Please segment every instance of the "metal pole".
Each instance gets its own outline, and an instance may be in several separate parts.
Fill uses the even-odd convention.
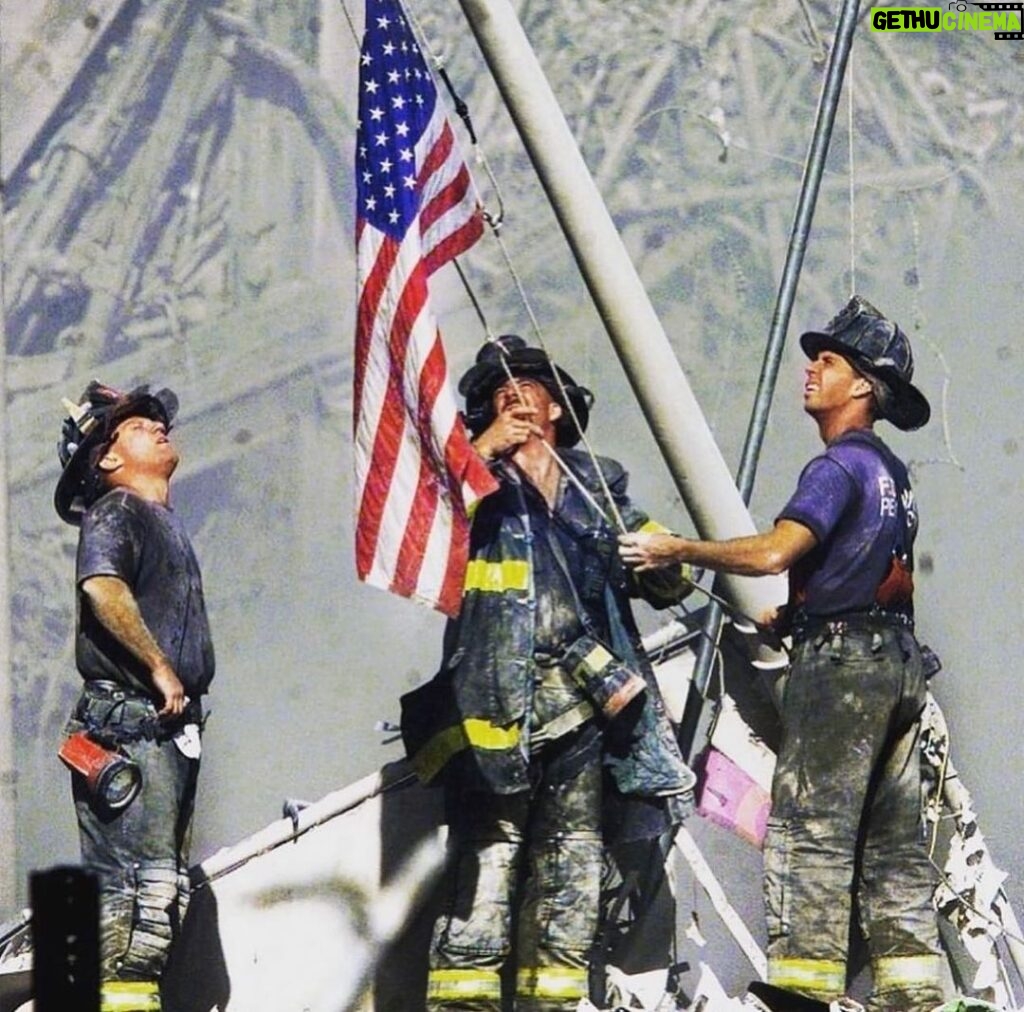
[[[465,14],[550,201],[592,297],[683,500],[702,538],[727,538],[755,533],[754,525],[620,237],[589,172],[542,69],[508,0],[459,0]],[[757,616],[775,607],[786,597],[782,578],[721,577],[725,594],[742,612]]]
[[[841,10],[821,92],[812,139],[805,165],[795,216],[759,382],[737,478],[738,488],[744,502],[750,501],[785,342],[790,316],[805,253],[853,38],[857,23],[859,0],[845,0]],[[706,610],[694,673],[679,731],[680,744],[685,758],[691,752],[703,703],[709,684],[722,622],[722,608],[712,600]]]
[[[2,188],[0,188],[0,916],[9,915],[16,907],[15,817],[16,779],[14,756],[12,711],[13,693],[10,640],[11,635],[9,579],[10,572],[7,444],[8,440],[6,362],[6,332],[4,324],[6,305],[4,282],[6,274],[6,252],[4,226],[5,204]]]

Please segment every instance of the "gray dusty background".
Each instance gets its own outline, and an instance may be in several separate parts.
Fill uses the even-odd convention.
[[[437,615],[356,583],[352,558],[351,369],[354,288],[351,179],[359,6],[318,0],[209,2],[52,0],[0,8],[0,168],[4,184],[4,285],[12,666],[2,735],[12,732],[16,790],[13,907],[25,902],[27,871],[78,856],[67,781],[54,753],[78,684],[71,648],[74,535],[51,511],[62,396],[76,397],[89,379],[173,386],[184,405],[176,435],[184,456],[174,501],[190,522],[204,569],[220,664],[212,694],[193,856],[200,858],[277,818],[283,796],[315,798],[398,756],[373,725],[397,717],[397,696],[433,672],[442,627]],[[911,462],[923,516],[918,597],[921,634],[946,663],[934,686],[954,732],[954,759],[975,797],[983,828],[1015,902],[1024,900],[1021,832],[1020,590],[1024,356],[1021,328],[1024,43],[995,41],[988,32],[885,36],[861,25],[815,222],[752,506],[758,526],[770,524],[817,439],[800,409],[801,362],[794,334],[825,321],[855,287],[896,318],[914,339],[919,382],[935,408],[929,428],[891,441]],[[735,467],[752,403],[835,15],[833,4],[518,1],[517,7],[726,458]],[[593,446],[628,463],[636,497],[670,526],[692,529],[456,3],[423,0],[413,10],[469,106],[496,184],[475,170],[487,206],[504,205],[503,244],[526,289],[551,352],[598,394],[591,431]],[[530,330],[500,245],[488,236],[462,262],[494,332]],[[457,377],[485,335],[456,277],[439,278],[436,306]]]

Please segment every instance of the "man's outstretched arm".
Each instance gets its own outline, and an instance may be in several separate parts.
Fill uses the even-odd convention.
[[[720,572],[751,576],[774,575],[786,571],[796,561],[816,546],[818,540],[808,527],[793,520],[781,519],[768,532],[720,541],[691,540],[667,533],[630,533],[619,536],[619,553],[624,562],[639,572],[685,563]]]

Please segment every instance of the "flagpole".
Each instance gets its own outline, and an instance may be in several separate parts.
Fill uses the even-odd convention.
[[[6,330],[4,326],[6,258],[4,234],[5,200],[0,189],[0,343],[0,411],[0,918],[8,916],[16,905],[17,887],[15,843],[16,794],[13,731],[13,683],[12,674],[10,600],[9,503],[7,452],[7,433]]]
[[[460,3],[530,157],[674,481],[702,539],[721,539],[756,533],[754,524],[592,177],[542,69],[508,0],[460,0]],[[782,577],[749,578],[723,574],[720,578],[725,595],[745,614],[759,616],[779,605],[787,595]]]

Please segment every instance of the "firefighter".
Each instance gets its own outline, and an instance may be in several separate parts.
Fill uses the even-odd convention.
[[[169,389],[152,393],[144,386],[125,394],[93,381],[78,404],[69,403],[58,447],[62,468],[53,503],[61,519],[80,528],[76,569],[77,606],[76,661],[84,686],[71,717],[61,755],[72,769],[72,786],[84,865],[98,875],[101,913],[101,1012],[152,1012],[161,1008],[159,981],[188,899],[187,850],[200,756],[201,702],[214,673],[214,657],[199,568],[183,523],[170,506],[170,484],[179,456],[168,435],[179,402]]]
[[[629,530],[657,529],[626,495],[627,475],[618,463],[574,448],[589,420],[592,394],[518,336],[508,335],[484,346],[459,384],[476,450],[489,462],[499,486],[475,508],[461,612],[446,628],[441,669],[432,681],[402,698],[402,724],[407,750],[423,781],[443,781],[450,834],[449,874],[431,945],[427,1001],[429,1009],[471,1012],[574,1010],[588,991],[588,974],[598,930],[603,847],[608,842],[636,842],[663,834],[691,810],[694,776],[682,761],[630,611],[628,596],[642,594],[659,607],[678,601],[692,589],[681,567],[631,581],[617,558],[615,514]]]
[[[790,572],[790,598],[784,614],[794,648],[781,702],[782,737],[772,789],[772,813],[764,846],[770,984],[826,1003],[845,992],[853,899],[870,955],[873,983],[870,1010],[924,1012],[942,1002],[940,950],[931,899],[934,884],[922,834],[919,720],[926,698],[926,670],[914,632],[912,567],[918,512],[905,467],[873,430],[881,418],[906,431],[922,427],[931,416],[928,401],[912,382],[914,360],[905,332],[856,295],[825,328],[803,334],[800,343],[809,360],[803,391],[803,407],[817,425],[825,450],[804,468],[796,490],[769,532],[725,541],[694,541],[667,534],[629,534],[620,539],[621,558],[637,571],[686,562],[730,573],[756,575]]]

